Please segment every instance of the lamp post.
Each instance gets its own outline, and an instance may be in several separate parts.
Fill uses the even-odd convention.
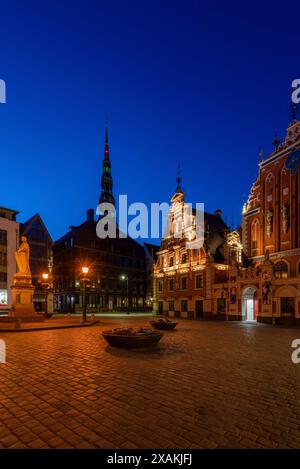
[[[48,291],[47,291],[49,284],[48,280],[49,278],[49,274],[47,273],[43,273],[42,275],[43,281],[43,285],[45,293],[45,316],[47,316],[48,310]]]
[[[87,279],[86,275],[88,274],[89,270],[89,268],[85,266],[83,266],[82,269],[83,278],[84,286],[83,304],[83,321],[86,322],[87,320],[87,310],[86,293],[86,283]]]
[[[127,290],[127,314],[129,314],[129,292],[128,279],[128,275],[123,275],[125,274],[121,275],[121,279],[122,281],[126,280]]]

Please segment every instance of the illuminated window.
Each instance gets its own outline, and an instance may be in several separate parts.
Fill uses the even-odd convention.
[[[160,280],[158,282],[158,291],[161,292],[163,291],[163,282],[164,281]]]
[[[182,264],[186,264],[187,262],[187,254],[185,253],[183,254],[182,255],[181,262]]]
[[[169,291],[173,291],[174,289],[174,279],[170,279],[169,282]]]
[[[8,299],[7,290],[2,290],[4,289],[0,290],[0,305],[6,305],[8,303]]]
[[[280,262],[279,262],[274,266],[274,270],[275,278],[281,279],[285,279],[288,278],[288,265],[286,262],[282,261]]]
[[[259,230],[259,221],[256,219],[255,219],[252,224],[251,229],[251,246],[253,250],[258,248]]]

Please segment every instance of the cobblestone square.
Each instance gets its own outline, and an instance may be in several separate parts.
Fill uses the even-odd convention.
[[[0,334],[7,347],[7,364],[0,364],[0,448],[275,448],[300,447],[300,366],[291,362],[291,340],[300,337],[300,329],[259,324],[180,320],[176,332],[166,332],[158,346],[151,350],[124,350],[107,347],[100,331],[125,324],[136,325],[147,324],[149,318],[103,318],[98,326],[88,328]]]

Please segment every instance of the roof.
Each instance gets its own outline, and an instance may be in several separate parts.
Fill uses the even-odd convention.
[[[21,232],[22,234],[26,234],[30,229],[35,221],[39,221],[50,240],[52,244],[53,242],[52,238],[42,219],[38,212],[37,213],[23,223],[21,223]]]
[[[55,241],[56,246],[64,242],[74,236],[78,239],[74,243],[79,247],[86,247],[90,248],[89,243],[91,241],[97,241],[97,245],[95,245],[95,249],[98,250],[119,252],[121,254],[126,251],[126,255],[130,251],[133,256],[139,256],[144,258],[145,254],[143,245],[138,242],[129,236],[125,237],[118,237],[119,231],[117,226],[117,234],[116,238],[111,239],[107,237],[103,239],[98,237],[96,230],[97,221],[93,220],[87,220],[77,226],[71,226],[69,231],[62,237]]]
[[[5,211],[15,215],[19,214],[19,211],[18,211],[8,208],[1,206],[0,207],[0,211]]]

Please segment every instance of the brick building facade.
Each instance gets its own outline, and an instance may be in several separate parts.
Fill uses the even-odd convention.
[[[205,239],[203,247],[186,251],[187,236],[184,232],[181,239],[173,239],[172,235],[163,239],[154,272],[155,286],[154,311],[172,316],[191,317],[209,317],[215,319],[242,320],[254,320],[271,323],[300,322],[300,170],[300,121],[294,119],[287,129],[285,138],[281,144],[277,137],[274,141],[274,150],[265,158],[261,151],[257,180],[253,184],[247,201],[244,205],[242,213],[242,241],[238,231],[230,231],[223,221],[218,211],[213,215],[205,213]],[[171,223],[172,212],[184,204],[184,193],[177,187],[178,194],[173,197],[169,223]]]

